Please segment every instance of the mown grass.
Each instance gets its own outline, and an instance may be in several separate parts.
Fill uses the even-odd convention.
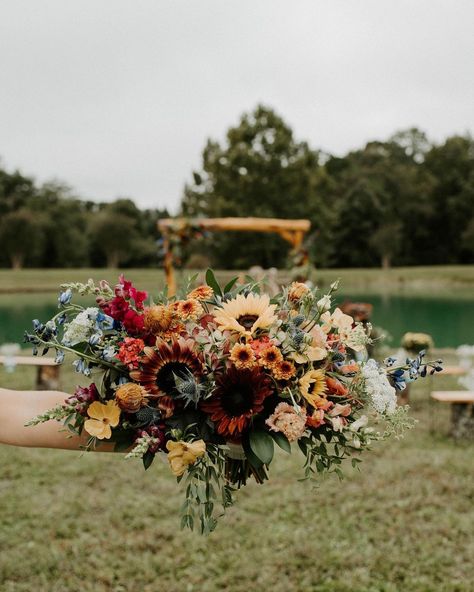
[[[325,288],[339,278],[345,291],[380,289],[398,291],[424,291],[429,290],[446,291],[454,289],[458,292],[471,291],[474,286],[474,264],[463,266],[437,266],[394,268],[389,270],[371,269],[317,269],[312,278],[321,288]],[[73,281],[82,282],[91,277],[98,279],[107,279],[111,284],[115,284],[120,270],[100,269],[29,269],[14,271],[0,268],[0,293],[56,292],[60,283]],[[154,293],[164,286],[164,275],[161,269],[126,269],[124,274],[139,286]],[[218,271],[217,276],[224,281],[241,272],[227,271]],[[182,280],[194,274],[191,269],[178,272],[178,278]],[[279,277],[283,283],[291,278],[288,271],[281,271]]]
[[[331,476],[316,489],[297,481],[301,474],[301,457],[295,449],[290,457],[281,452],[272,467],[271,480],[263,486],[251,485],[237,494],[237,503],[208,539],[177,528],[181,494],[166,465],[157,461],[146,474],[138,462],[124,461],[122,455],[92,453],[80,457],[80,453],[0,447],[1,476],[0,481],[0,589],[4,592],[157,592],[195,592],[271,590],[277,592],[469,592],[473,590],[474,516],[473,445],[456,444],[444,435],[448,425],[448,409],[436,409],[437,434],[431,435],[427,383],[418,383],[413,392],[413,413],[420,423],[405,439],[376,446],[373,452],[366,455],[360,474],[347,466],[347,478],[341,483]],[[31,388],[35,377],[29,368],[11,375],[0,372],[0,384],[14,388]],[[69,391],[76,378],[65,368],[63,388]],[[448,378],[436,377],[438,388],[456,387]]]

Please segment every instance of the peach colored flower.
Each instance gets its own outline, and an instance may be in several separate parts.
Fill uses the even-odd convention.
[[[307,417],[306,421],[306,425],[307,425],[313,428],[317,428],[324,424],[325,422],[325,413],[324,409],[320,408],[316,409],[315,409],[311,415]]]
[[[303,407],[298,413],[292,406],[287,403],[282,402],[276,407],[274,413],[265,421],[272,431],[282,432],[290,442],[297,440],[304,434],[306,427],[306,411]]]
[[[141,385],[131,382],[122,385],[116,390],[115,399],[119,407],[123,410],[130,413],[135,413],[143,406],[147,404],[147,392]]]
[[[289,300],[295,303],[300,301],[310,290],[306,284],[299,282],[293,282],[290,286],[288,293]]]
[[[177,316],[183,321],[191,320],[195,320],[201,316],[204,312],[203,308],[200,302],[196,299],[189,299],[177,302],[176,311]]]
[[[87,412],[90,419],[87,419],[84,424],[84,428],[90,435],[98,438],[99,439],[109,439],[112,434],[111,428],[117,426],[119,422],[121,412],[119,407],[114,400],[109,400],[106,404],[96,401],[94,402],[88,407]]]
[[[208,300],[212,298],[214,293],[213,289],[206,285],[201,285],[196,288],[190,292],[187,296],[188,299],[204,300]]]

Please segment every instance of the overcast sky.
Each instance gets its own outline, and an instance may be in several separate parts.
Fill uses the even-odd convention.
[[[293,128],[297,139],[306,139],[311,146],[339,154],[375,138],[385,139],[396,130],[417,125],[438,141],[451,134],[474,130],[474,1],[467,0],[0,0],[0,158],[8,168],[17,168],[41,181],[56,178],[66,181],[82,197],[108,201],[120,196],[132,196],[141,206],[177,208],[185,180],[200,163],[200,154],[207,138],[223,139],[226,129],[237,122],[240,114],[261,102],[275,108]]]

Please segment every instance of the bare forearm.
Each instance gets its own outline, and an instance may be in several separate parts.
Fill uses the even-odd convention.
[[[17,391],[0,388],[0,443],[18,446],[72,449],[76,450],[87,441],[87,433],[80,437],[72,435],[64,429],[61,423],[56,421],[49,421],[35,426],[25,427],[25,423],[34,417],[64,402],[68,395],[58,391]],[[99,451],[112,451],[112,446],[106,443],[100,445]]]

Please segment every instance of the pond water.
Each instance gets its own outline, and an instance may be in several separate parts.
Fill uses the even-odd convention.
[[[352,301],[372,303],[374,307],[372,321],[373,325],[383,328],[393,337],[392,344],[397,347],[403,334],[408,331],[425,332],[431,334],[437,347],[456,347],[462,344],[474,344],[474,294],[450,295],[399,295],[375,293],[345,293],[337,295],[336,302],[341,303],[347,299]],[[45,321],[57,312],[56,295],[52,294],[41,294],[0,295],[0,343],[11,342],[23,343],[23,331],[31,329],[31,319],[36,318]]]

